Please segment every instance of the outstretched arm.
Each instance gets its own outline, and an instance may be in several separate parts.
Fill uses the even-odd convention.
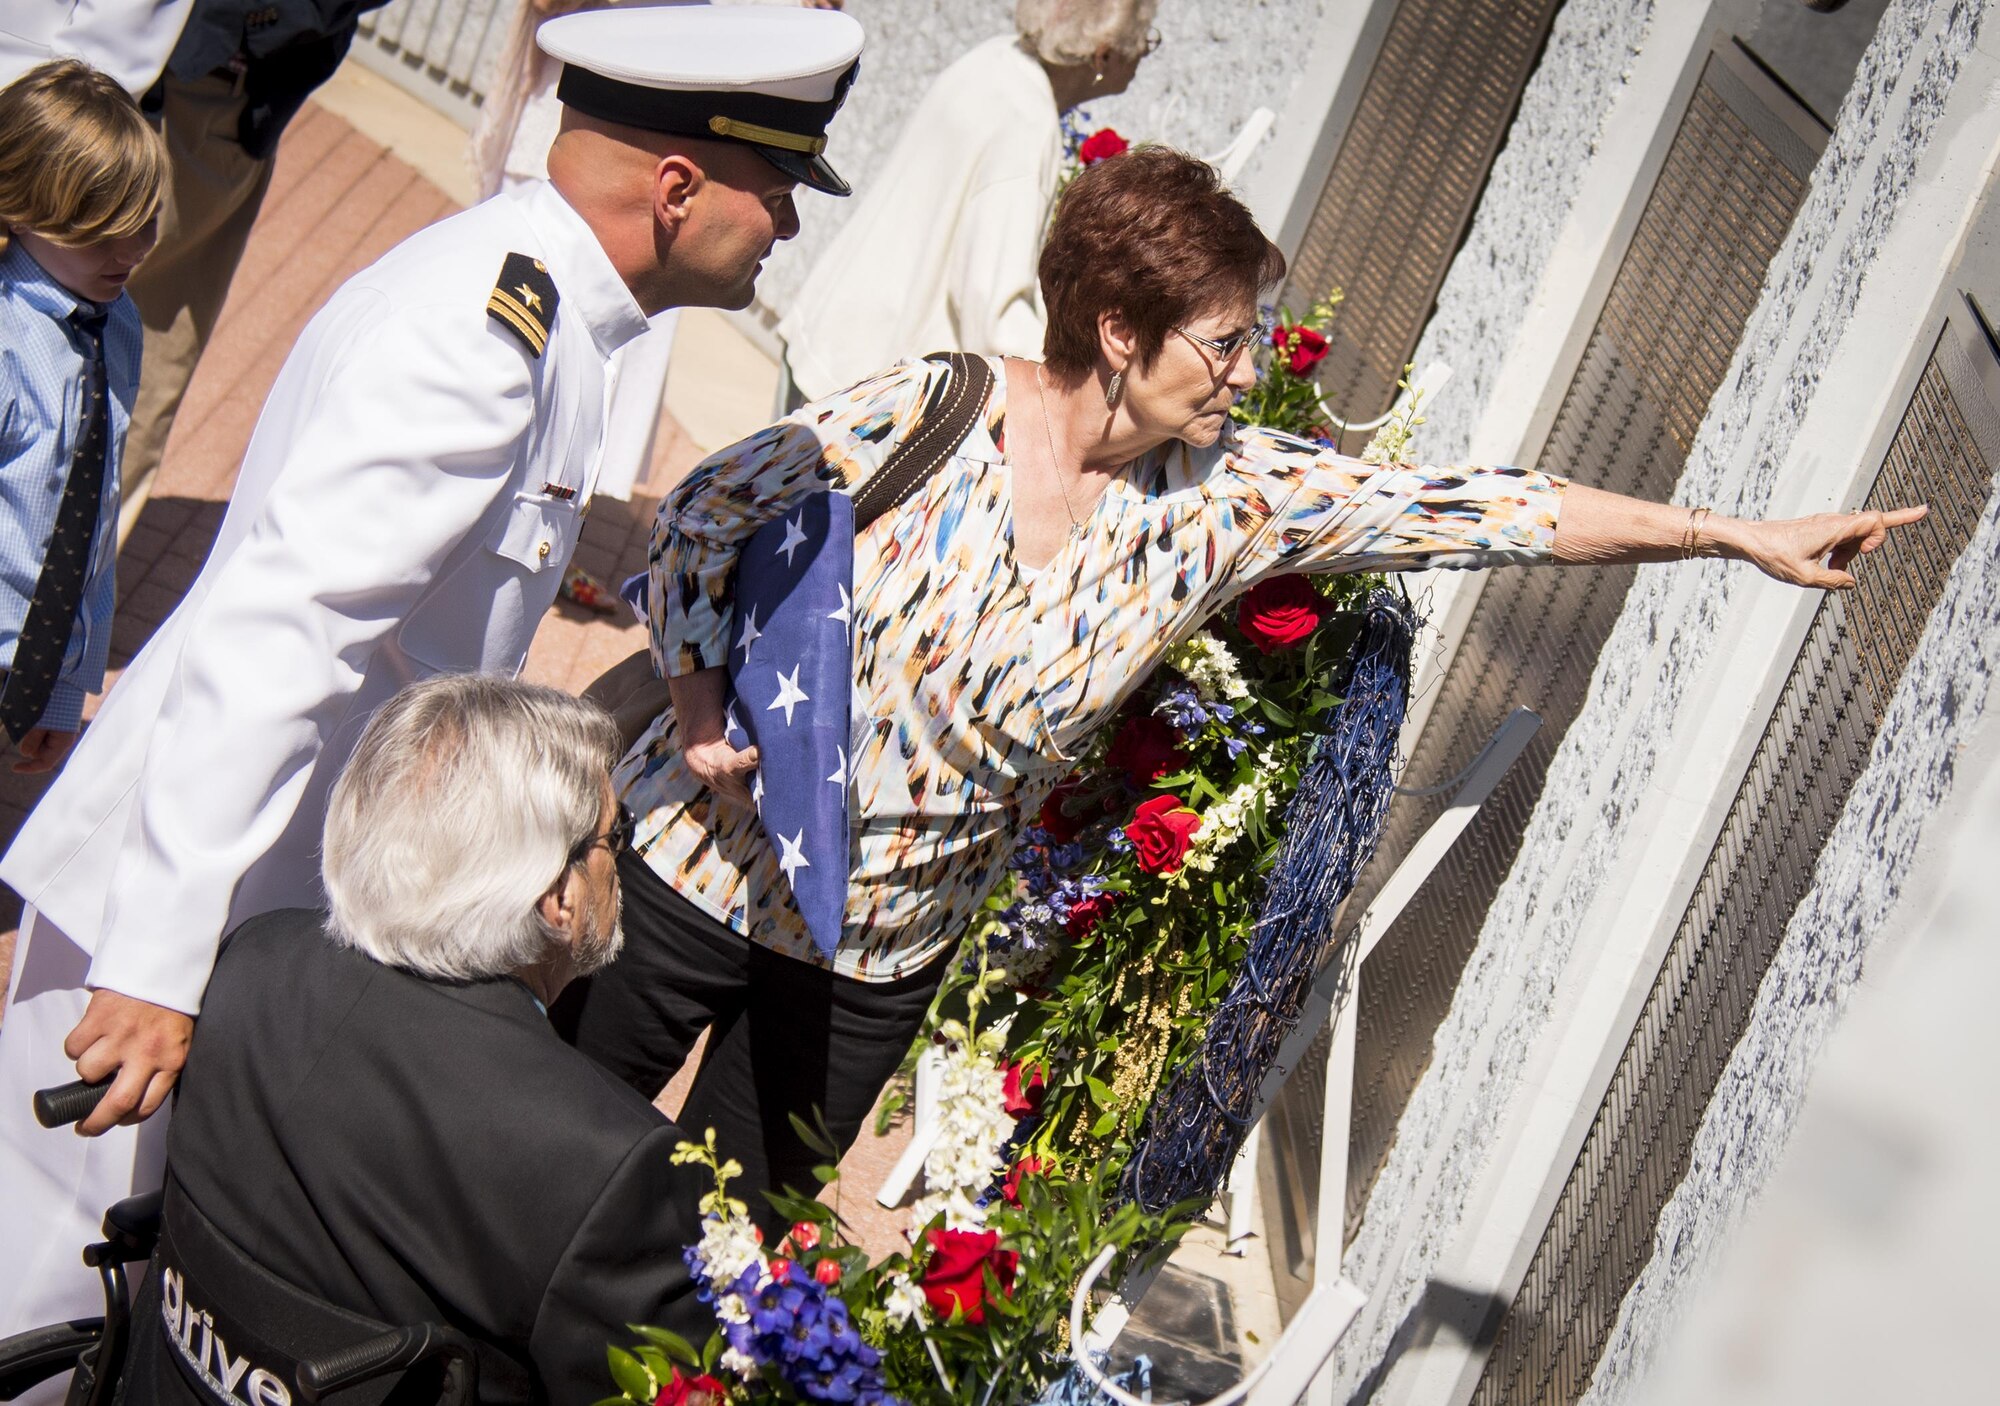
[[[1746,561],[1773,578],[1793,585],[1830,589],[1851,589],[1856,581],[1847,569],[1857,556],[1879,549],[1893,529],[1919,521],[1928,512],[1926,507],[1820,514],[1802,518],[1759,521],[1726,517],[1701,510],[1648,502],[1571,483],[1565,489],[1554,541],[1554,560],[1568,564],[1612,564],[1669,561],[1692,555]]]
[[[1272,499],[1279,482],[1291,485],[1238,563],[1232,590],[1243,589],[1265,574],[1295,571],[1395,571],[1543,563],[1605,565],[1671,561],[1693,556],[1739,559],[1788,584],[1825,589],[1850,589],[1855,581],[1847,569],[1857,556],[1878,549],[1891,531],[1922,519],[1925,507],[1754,521],[1622,496],[1532,470],[1503,466],[1371,465],[1329,452],[1301,454],[1294,442],[1248,434],[1235,456],[1247,482]]]

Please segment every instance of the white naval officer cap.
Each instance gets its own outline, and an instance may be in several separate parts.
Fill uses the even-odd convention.
[[[851,189],[824,159],[826,129],[854,80],[863,43],[862,27],[841,11],[757,5],[664,4],[623,6],[575,13],[549,20],[537,30],[538,46],[564,64],[556,93],[561,103],[600,120],[666,133],[749,144],[787,175],[815,189],[844,197]]]

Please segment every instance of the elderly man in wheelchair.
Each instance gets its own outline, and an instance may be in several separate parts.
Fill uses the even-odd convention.
[[[230,937],[215,968],[177,1098],[163,1191],[119,1204],[83,1261],[105,1284],[106,1318],[53,1326],[0,1342],[0,1401],[71,1376],[67,1400],[286,1406],[293,1402],[587,1402],[612,1394],[604,1349],[632,1321],[701,1330],[682,1252],[697,1236],[698,1182],[670,1159],[680,1133],[645,1101],[556,1038],[544,1013],[564,984],[610,961],[621,943],[615,856],[630,836],[608,780],[618,737],[602,712],[563,693],[488,676],[430,678],[399,693],[372,720],[330,799],[321,864],[329,912],[283,911],[250,920]],[[73,1086],[38,1097],[37,1114],[47,1125],[82,1117],[102,1090]],[[124,1266],[144,1262],[128,1313]]]

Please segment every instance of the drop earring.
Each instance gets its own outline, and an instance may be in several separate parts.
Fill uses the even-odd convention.
[[[1122,395],[1123,383],[1123,372],[1115,372],[1109,381],[1105,394],[1106,410],[1115,409]]]

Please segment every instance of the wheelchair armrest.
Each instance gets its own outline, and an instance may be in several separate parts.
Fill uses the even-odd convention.
[[[325,1394],[394,1372],[399,1372],[434,1356],[446,1359],[448,1376],[445,1402],[471,1402],[476,1388],[476,1363],[471,1342],[455,1330],[434,1323],[394,1329],[361,1343],[300,1362],[296,1377],[301,1395],[307,1403],[318,1403]]]
[[[120,1200],[106,1212],[102,1227],[107,1244],[88,1246],[84,1260],[93,1267],[111,1263],[132,1263],[150,1258],[157,1244],[162,1220],[163,1189]]]

